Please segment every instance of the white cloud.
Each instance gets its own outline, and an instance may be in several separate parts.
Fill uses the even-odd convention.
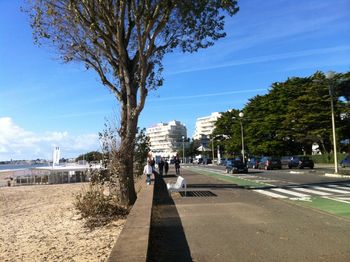
[[[52,148],[59,145],[61,149],[61,156],[66,158],[75,157],[83,153],[94,150],[99,150],[100,146],[97,134],[85,134],[74,136],[65,131],[47,132],[40,134],[25,130],[19,126],[9,117],[0,117],[0,160],[21,159],[35,159],[39,158],[50,159],[52,154]]]

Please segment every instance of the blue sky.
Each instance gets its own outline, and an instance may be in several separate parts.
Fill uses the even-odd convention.
[[[193,134],[196,118],[208,115],[212,112],[228,110],[232,108],[240,109],[255,95],[266,94],[272,82],[285,81],[288,77],[299,76],[308,76],[319,70],[325,72],[331,70],[339,72],[350,71],[350,0],[307,0],[303,1],[283,0],[273,0],[267,1],[252,0],[239,2],[240,10],[234,17],[227,20],[227,37],[219,41],[212,47],[193,54],[186,54],[175,52],[167,56],[164,61],[164,86],[150,94],[139,122],[139,127],[148,127],[156,123],[178,120],[186,125],[189,138]],[[98,134],[104,127],[104,122],[118,112],[118,104],[108,90],[100,84],[98,77],[93,71],[87,71],[79,63],[63,64],[58,58],[54,51],[47,47],[40,48],[34,45],[27,15],[19,11],[23,1],[7,0],[0,0],[0,160],[19,159],[50,158],[53,146],[61,146],[62,157],[73,157],[91,150],[99,150]]]

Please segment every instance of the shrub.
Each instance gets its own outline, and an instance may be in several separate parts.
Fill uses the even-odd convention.
[[[310,156],[310,158],[312,158],[315,163],[323,163],[325,164],[334,163],[334,154],[332,153],[328,153],[330,154],[314,155]],[[337,153],[338,162],[343,159],[345,158],[346,154],[341,153]]]
[[[129,209],[120,205],[119,200],[115,197],[109,194],[104,192],[106,188],[102,185],[90,184],[88,188],[83,190],[75,196],[75,200],[74,205],[80,214],[86,221],[86,226],[92,229],[96,227],[105,225],[109,223],[113,220],[121,218],[125,218],[129,212]]]

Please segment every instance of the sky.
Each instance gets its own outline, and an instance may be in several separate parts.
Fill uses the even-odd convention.
[[[173,120],[181,121],[187,128],[187,136],[192,138],[197,118],[209,115],[213,112],[223,112],[233,108],[240,109],[254,96],[266,94],[272,83],[285,81],[290,77],[307,77],[318,71],[326,71],[346,72],[350,70],[350,0],[307,0],[303,1],[287,0],[251,0],[238,2],[240,10],[236,15],[226,21],[226,38],[218,40],[214,46],[192,54],[177,52],[167,55],[164,60],[164,86],[150,93],[139,121],[139,128],[146,128],[161,122],[166,123]],[[23,1],[13,0],[0,0],[0,162],[12,159],[51,159],[53,147],[60,146],[62,157],[69,158],[94,150],[101,150],[98,135],[104,128],[105,122],[114,118],[118,111],[119,105],[111,93],[100,82],[97,74],[77,63],[64,64],[51,48],[34,46],[29,20],[26,14],[20,11]]]

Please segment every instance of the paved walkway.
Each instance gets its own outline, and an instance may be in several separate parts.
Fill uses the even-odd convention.
[[[156,179],[153,207],[149,252],[149,261],[291,261],[350,261],[350,221],[308,209],[280,200],[271,198],[246,189],[240,188],[233,184],[226,183],[207,176],[197,174],[182,168],[181,175],[185,177],[189,186],[188,196],[184,197],[178,193],[173,193],[169,196],[166,189],[166,181],[175,181],[174,170],[170,170],[168,177]]]

